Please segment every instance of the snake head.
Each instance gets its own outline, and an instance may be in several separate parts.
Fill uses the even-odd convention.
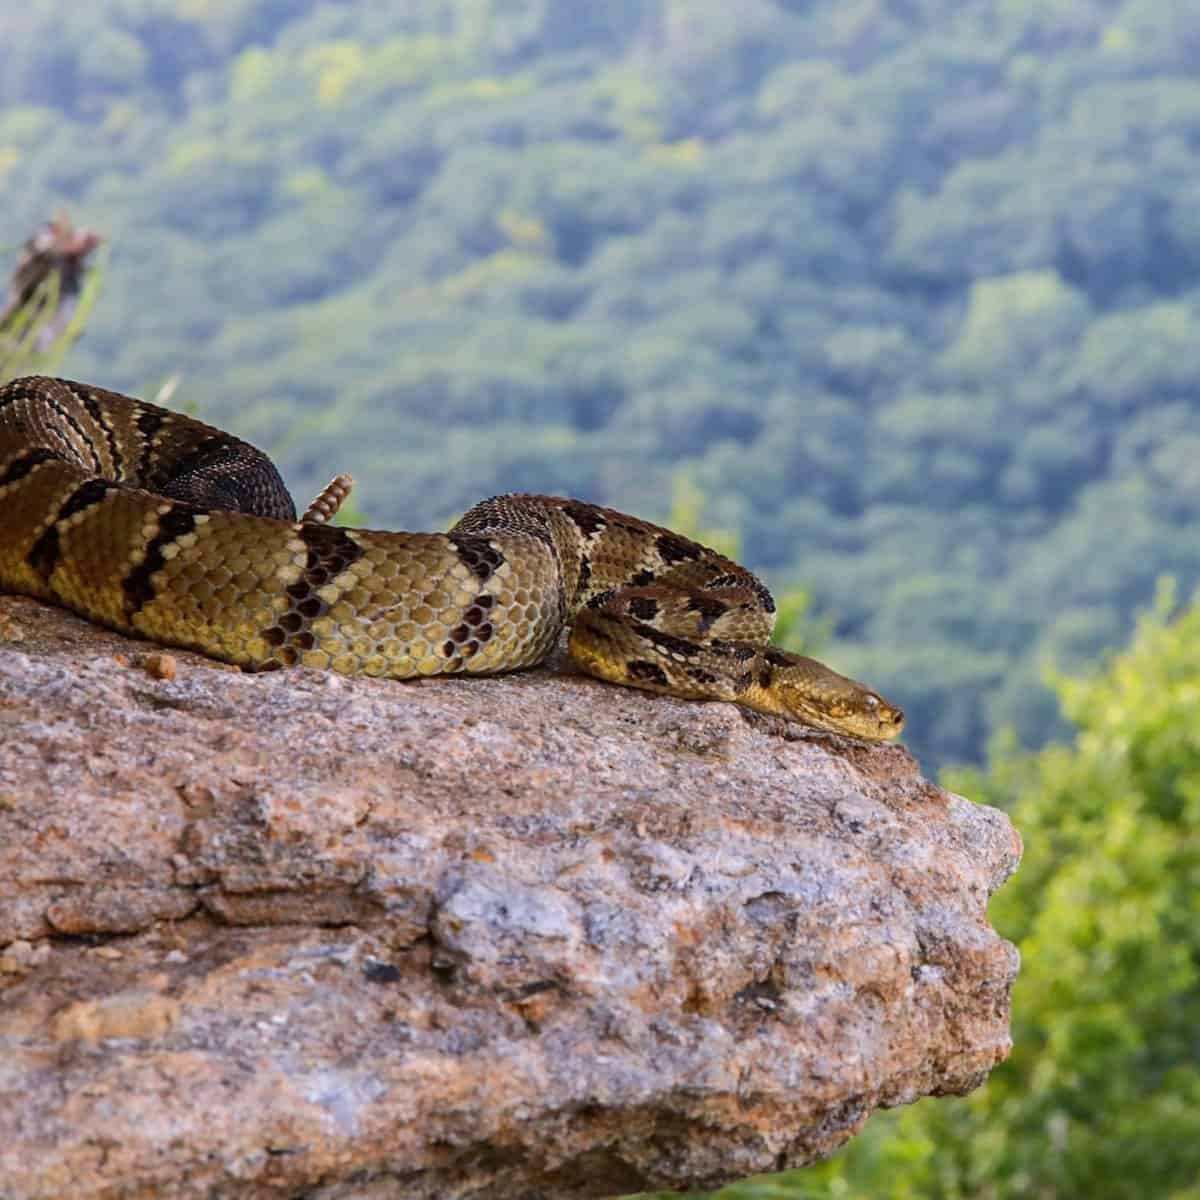
[[[891,704],[876,692],[859,685],[863,689],[856,700],[847,705],[840,719],[843,729],[860,738],[883,741],[890,740],[898,736],[904,728],[905,718],[903,710]]]
[[[886,700],[875,690],[858,681],[841,675],[816,660],[770,648],[765,658],[771,669],[745,701],[752,706],[827,731],[873,741],[891,741],[903,731],[905,719],[903,711]]]

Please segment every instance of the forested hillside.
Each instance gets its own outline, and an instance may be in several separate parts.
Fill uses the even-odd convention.
[[[1025,839],[1023,866],[989,905],[995,924],[1020,945],[1022,968],[1013,993],[1013,1055],[966,1099],[930,1099],[871,1119],[864,1133],[825,1165],[720,1193],[721,1200],[1032,1200],[1200,1200],[1200,1062],[1196,1039],[1200,1000],[1200,643],[1200,604],[1173,616],[1170,589],[1163,589],[1158,606],[1143,618],[1129,647],[1095,678],[1058,681],[1060,697],[1078,731],[1071,747],[1053,746],[1033,755],[999,747],[988,772],[949,772],[949,785],[1008,811]]]
[[[176,402],[271,449],[299,494],[350,468],[373,525],[431,528],[492,491],[564,491],[661,519],[684,479],[706,497],[701,526],[738,531],[742,557],[781,590],[803,585],[836,634],[824,657],[876,684],[909,710],[909,742],[927,763],[978,759],[990,732],[1009,722],[1030,745],[1055,732],[1055,700],[1038,680],[1044,662],[1074,668],[1122,642],[1164,571],[1190,591],[1200,568],[1200,10],[1165,0],[466,0],[304,2],[300,0],[34,0],[0,9],[0,243],[13,248],[60,205],[107,236],[111,252],[90,327],[63,372],[143,394],[181,371]]]

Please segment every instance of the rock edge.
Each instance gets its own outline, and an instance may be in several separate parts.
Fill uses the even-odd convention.
[[[1017,952],[987,925],[986,899],[1018,865],[1020,840],[1003,814],[944,792],[922,778],[906,751],[816,735],[721,704],[695,704],[608,686],[561,670],[404,684],[296,671],[249,677],[192,654],[155,650],[24,598],[0,597],[0,1195],[17,1197],[591,1197],[662,1187],[696,1188],[812,1161],[846,1141],[876,1107],[975,1088],[1009,1050],[1009,998]]]

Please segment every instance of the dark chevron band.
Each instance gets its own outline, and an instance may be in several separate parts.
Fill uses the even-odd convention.
[[[700,559],[705,552],[699,545],[670,532],[665,532],[656,537],[655,544],[656,548],[663,561],[669,565],[684,561],[692,561]]]
[[[168,414],[164,411],[146,405],[139,412],[136,419],[136,427],[141,437],[141,445],[136,470],[136,482],[144,487],[153,459],[155,438],[165,422]]]
[[[634,660],[627,663],[627,673],[630,679],[644,683],[652,683],[661,687],[669,687],[669,681],[663,669],[657,664],[643,660]]]
[[[307,548],[308,554],[304,579],[312,587],[319,587],[360,559],[364,551],[342,528],[330,525],[308,523],[301,526],[299,537]]]
[[[563,511],[567,515],[586,538],[590,538],[605,527],[607,523],[604,517],[593,506],[576,501],[568,501],[563,506]]]
[[[634,622],[634,628],[638,634],[666,654],[684,659],[694,657],[702,653],[703,647],[695,642],[662,631],[652,626]]]
[[[99,456],[91,439],[73,414],[69,411],[52,396],[40,397],[60,418],[65,426],[69,427],[77,437],[78,443],[84,446],[91,457],[94,470],[97,474],[102,473],[103,467]]]
[[[78,487],[62,505],[54,519],[32,546],[27,557],[30,567],[38,573],[42,579],[48,581],[52,575],[58,562],[60,551],[59,523],[99,503],[116,485],[99,478],[88,480]]]
[[[492,545],[488,538],[482,536],[457,534],[452,533],[447,537],[455,547],[460,559],[475,575],[481,583],[486,582],[491,576],[505,561],[504,555]]]
[[[630,615],[639,620],[644,621],[652,620],[659,615],[659,604],[653,597],[636,596],[629,600],[628,609]]]
[[[191,450],[175,459],[169,464],[169,470],[165,469],[159,473],[159,477],[151,476],[153,482],[160,484],[168,477],[172,478],[185,477],[209,465],[224,452],[237,445],[239,441],[230,435],[215,433],[202,438]]]
[[[274,653],[275,665],[291,666],[298,662],[302,653],[315,647],[315,639],[311,631],[312,622],[327,611],[329,605],[317,592],[362,557],[362,548],[341,528],[318,523],[304,523],[299,530],[299,537],[307,549],[306,564],[298,579],[285,589],[289,609],[272,625],[262,631],[262,636]]]
[[[96,395],[87,389],[80,389],[75,393],[99,428],[103,431],[113,467],[113,475],[119,479],[123,478],[123,459],[115,432]]]
[[[14,483],[26,477],[38,466],[45,462],[53,460],[61,461],[61,456],[45,448],[37,447],[24,452],[11,461],[0,476],[0,488]]]
[[[165,565],[164,549],[179,538],[195,529],[197,512],[188,506],[176,505],[160,516],[156,533],[147,545],[144,560],[121,581],[126,600],[125,605],[127,618],[132,621],[133,617],[154,598],[153,575]]]

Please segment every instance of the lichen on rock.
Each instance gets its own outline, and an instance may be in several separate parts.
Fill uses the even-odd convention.
[[[145,667],[153,649],[28,600],[4,597],[0,660],[0,1095],[20,1099],[0,1106],[0,1194],[39,1197],[194,1196],[587,1197],[662,1187],[709,1187],[749,1173],[803,1164],[838,1147],[876,1107],[975,1088],[1008,1050],[1008,1001],[1017,955],[987,924],[986,898],[1017,866],[1020,842],[1004,815],[933,787],[903,749],[818,736],[721,704],[697,704],[608,686],[558,668],[489,679],[400,683],[296,671],[250,677],[179,651],[173,673]]]

